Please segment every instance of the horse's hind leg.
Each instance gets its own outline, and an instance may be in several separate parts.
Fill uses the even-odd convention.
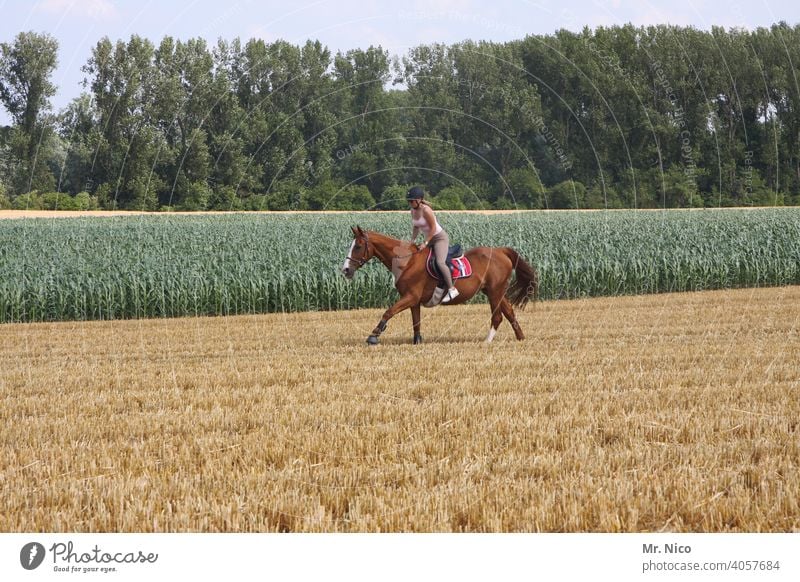
[[[508,299],[503,295],[500,305],[503,314],[511,325],[515,333],[517,340],[524,340],[525,337],[517,320],[513,307]]]
[[[491,326],[486,339],[486,343],[491,343],[493,340],[499,326],[502,322],[503,318],[503,312],[501,306],[504,298],[502,294],[486,292],[486,294],[489,299],[491,311]]]

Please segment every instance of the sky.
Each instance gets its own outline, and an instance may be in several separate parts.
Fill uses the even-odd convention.
[[[794,0],[525,0],[409,0],[392,2],[385,0],[298,0],[279,2],[272,0],[183,1],[123,0],[0,0],[0,42],[10,42],[21,31],[47,32],[59,41],[59,65],[52,79],[60,89],[52,101],[54,111],[58,111],[81,93],[84,74],[81,70],[98,40],[107,35],[113,42],[137,34],[157,43],[166,35],[182,39],[202,37],[214,45],[218,38],[261,38],[269,42],[282,39],[301,46],[308,39],[319,40],[334,52],[379,45],[394,55],[402,56],[411,47],[434,42],[450,44],[469,39],[502,42],[523,38],[528,34],[550,34],[559,29],[578,30],[631,22],[636,25],[673,24],[708,29],[712,26],[755,28],[783,20],[793,25],[800,23],[800,3]],[[0,106],[0,125],[10,123],[6,113]]]

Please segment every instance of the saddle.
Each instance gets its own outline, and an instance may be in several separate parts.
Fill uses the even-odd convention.
[[[472,267],[469,261],[463,254],[460,243],[449,247],[447,257],[445,263],[451,271],[451,275],[453,280],[465,278],[472,275]],[[426,263],[426,269],[429,275],[439,282],[438,286],[443,288],[444,284],[440,271],[436,265],[435,255],[433,249],[430,249]]]

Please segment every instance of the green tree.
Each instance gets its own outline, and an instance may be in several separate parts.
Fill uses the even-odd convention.
[[[175,41],[170,37],[165,37],[154,53],[153,86],[152,95],[147,104],[147,115],[163,133],[163,149],[159,157],[164,159],[160,175],[167,184],[167,191],[162,193],[162,202],[171,205],[182,206],[185,202],[196,210],[200,200],[207,202],[208,196],[198,196],[198,191],[206,191],[212,169],[212,157],[209,146],[210,138],[205,125],[212,115],[217,97],[213,74],[213,58],[203,39],[191,39],[185,42]]]
[[[543,208],[545,203],[544,188],[537,172],[530,167],[515,168],[511,170],[507,179],[507,184],[509,191],[509,197],[514,207],[522,209],[534,209]]]
[[[157,200],[157,194],[165,188],[160,172],[173,161],[154,122],[148,118],[148,105],[156,96],[153,86],[153,46],[151,42],[134,34],[127,43],[118,40],[114,45],[108,38],[103,38],[92,50],[92,56],[82,70],[90,76],[89,82],[96,111],[96,123],[89,138],[94,154],[92,183],[96,184],[98,199],[109,208],[152,208]]]
[[[407,183],[424,183],[433,191],[437,191],[451,184],[458,171],[460,153],[455,141],[455,133],[460,122],[460,105],[458,99],[453,54],[445,44],[432,44],[413,47],[403,59],[398,71],[399,78],[407,87],[406,103],[402,118],[406,128],[404,132],[405,146],[403,152],[403,162],[407,170],[403,174],[401,181]]]
[[[406,199],[407,193],[411,185],[390,185],[385,187],[379,198],[376,209],[379,210],[408,210],[409,206]]]
[[[391,77],[391,64],[388,52],[380,47],[369,46],[366,50],[356,49],[343,54],[339,52],[334,59],[334,87],[336,91],[335,105],[339,109],[338,140],[332,166],[335,176],[345,181],[367,186],[373,196],[379,196],[385,187],[398,179],[400,162],[398,155],[397,137],[401,133],[398,121],[399,112],[396,96],[388,93],[384,88]]]
[[[90,193],[102,206],[132,208],[371,208],[406,208],[402,184],[423,183],[443,206],[475,208],[626,207],[640,208],[800,203],[800,96],[792,65],[800,60],[800,26],[778,25],[754,30],[625,25],[541,35],[504,43],[473,41],[412,47],[401,60],[392,61],[379,45],[334,55],[317,40],[298,46],[285,42],[222,40],[211,50],[202,39],[177,40],[165,36],[156,48],[145,38],[98,42],[86,66],[88,94],[73,101],[54,121],[48,114],[55,49],[45,36],[26,33],[3,45],[2,98],[15,124],[0,131],[0,182],[10,196],[31,189]],[[60,197],[30,195],[26,204],[66,204]],[[22,73],[40,80],[30,88],[20,81]],[[41,63],[30,58],[41,40]]]
[[[461,198],[462,192],[462,188],[455,186],[451,186],[443,189],[431,198],[431,204],[435,209],[450,210],[465,210],[466,206]]]
[[[23,193],[32,189],[53,190],[56,183],[48,164],[53,133],[53,123],[47,112],[50,108],[50,98],[56,94],[56,87],[49,79],[57,65],[58,43],[52,36],[31,32],[22,32],[17,35],[12,43],[0,42],[0,99],[10,115],[14,123],[8,142],[10,154],[14,159],[14,171],[9,180],[15,193]]]
[[[580,209],[585,208],[586,188],[581,182],[569,180],[555,185],[549,188],[548,192],[549,200],[549,207],[555,209]]]
[[[96,112],[90,96],[84,93],[80,97],[76,98],[59,114],[57,123],[59,136],[66,148],[63,164],[60,169],[58,187],[59,191],[67,191],[75,194],[92,188],[93,182],[93,168],[94,154],[91,137],[95,129]]]
[[[463,147],[463,156],[471,161],[476,170],[465,181],[474,185],[486,181],[498,186],[482,194],[486,195],[493,191],[497,194],[483,203],[489,205],[507,189],[502,187],[513,169],[531,164],[526,146],[537,132],[541,117],[540,99],[537,86],[529,82],[522,65],[520,48],[516,43],[499,44],[484,42],[476,43],[467,41],[451,48],[454,69],[455,91],[458,98],[458,110],[463,114],[456,118],[457,126],[453,134],[456,143]]]

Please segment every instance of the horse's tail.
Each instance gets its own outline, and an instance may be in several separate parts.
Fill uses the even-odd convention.
[[[506,246],[503,250],[508,258],[512,261],[513,267],[516,272],[516,279],[509,287],[505,295],[513,305],[523,309],[530,300],[537,301],[539,293],[539,276],[537,270],[529,264],[513,249]]]

